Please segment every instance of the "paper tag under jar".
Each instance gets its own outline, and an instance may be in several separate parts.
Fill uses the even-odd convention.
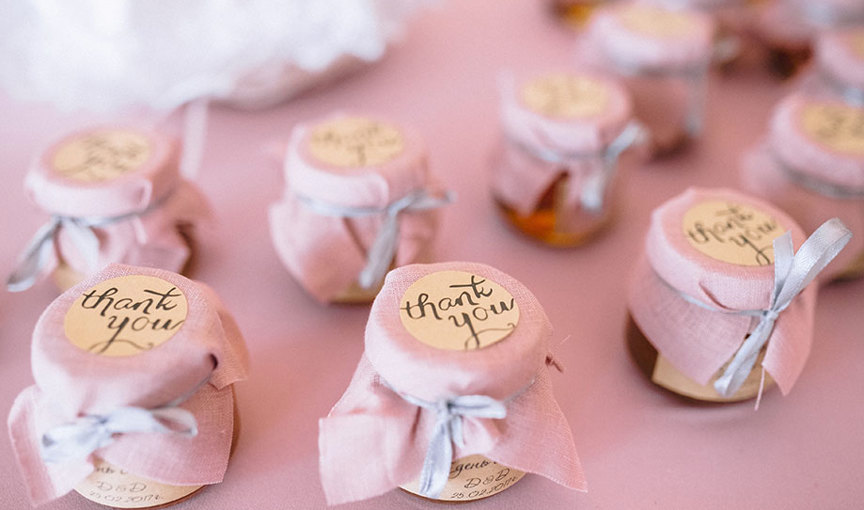
[[[773,216],[755,207],[739,203],[717,200],[712,200],[696,204],[685,213],[682,224],[683,233],[690,245],[703,254],[720,261],[743,266],[765,266],[773,264],[773,240],[783,234],[785,230]]]
[[[510,487],[525,476],[524,472],[498,464],[481,455],[471,455],[452,462],[449,479],[437,500],[444,501],[471,501],[485,498],[497,494]],[[418,495],[419,479],[400,487],[413,494]]]
[[[567,119],[574,119],[597,116],[604,112],[607,107],[609,96],[608,87],[601,81],[585,76],[558,73],[548,75],[532,80],[522,88],[522,100],[527,107],[535,112],[549,117]]]
[[[452,350],[471,350],[485,348],[503,340],[515,330],[519,320],[519,309],[512,295],[498,283],[471,273],[460,271],[439,271],[419,278],[405,291],[400,302],[400,320],[411,335],[421,342],[437,349]]]
[[[127,173],[137,170],[149,160],[152,154],[152,148],[149,139],[142,134],[127,130],[107,130],[91,133],[75,138],[61,145],[52,157],[51,166],[55,172],[67,178],[85,182],[101,182],[113,180]]]
[[[682,11],[674,11],[648,5],[634,5],[620,11],[620,17],[624,26],[630,30],[652,37],[663,38],[678,38],[683,37],[691,33],[693,29],[693,17],[686,12]]]
[[[832,150],[848,155],[859,157],[864,156],[864,108],[858,108],[835,103],[806,104],[801,113],[801,120],[804,131],[808,137]]]
[[[78,348],[101,356],[118,357],[134,356],[155,348],[172,338],[184,323],[188,312],[188,305],[185,294],[173,284],[160,278],[143,275],[129,275],[105,280],[84,291],[72,304],[64,317],[64,329],[67,339]]]
[[[344,168],[377,166],[391,161],[404,151],[405,143],[401,131],[394,126],[375,120],[359,117],[344,117],[319,124],[313,128],[308,138],[308,149],[313,157],[324,163]]]
[[[74,490],[87,499],[99,504],[116,508],[152,508],[170,504],[185,498],[204,486],[172,486],[145,479],[129,473],[101,459],[96,459],[95,466],[95,471],[82,482]]]

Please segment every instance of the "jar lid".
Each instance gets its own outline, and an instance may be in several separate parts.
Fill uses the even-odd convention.
[[[286,156],[284,169],[287,186],[293,193],[332,204],[354,207],[382,207],[427,185],[427,165],[426,148],[420,137],[412,130],[375,116],[345,113],[336,113],[294,128]]]
[[[623,2],[599,9],[592,17],[588,34],[600,50],[618,66],[632,71],[647,70],[672,70],[707,65],[711,58],[713,49],[714,24],[709,15],[697,11],[669,9],[641,2]]]
[[[143,210],[175,189],[180,179],[178,143],[159,132],[128,126],[105,126],[77,131],[60,139],[39,155],[31,166],[26,179],[26,187],[35,202],[43,209],[53,214],[77,217],[112,217]]]
[[[786,97],[776,106],[770,126],[769,143],[779,162],[791,169],[828,184],[856,189],[864,189],[864,108],[853,106],[836,99],[810,97],[797,93]]]
[[[552,330],[544,311],[535,297],[520,282],[498,270],[482,264],[463,262],[451,262],[427,265],[407,265],[391,271],[372,306],[365,336],[365,353],[375,370],[395,391],[432,402],[461,395],[486,395],[496,399],[508,398],[526,387],[545,365]]]
[[[816,49],[816,59],[823,71],[842,88],[848,87],[864,91],[864,28],[858,27],[847,29],[823,32],[817,40]]]
[[[501,114],[504,132],[513,140],[535,150],[550,150],[560,153],[593,154],[603,151],[621,132],[632,117],[632,102],[628,92],[620,82],[611,77],[599,73],[567,71],[559,71],[520,77],[506,84],[502,94]]]

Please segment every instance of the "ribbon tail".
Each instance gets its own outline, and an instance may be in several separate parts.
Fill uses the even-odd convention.
[[[75,245],[84,259],[89,270],[94,272],[99,269],[99,249],[100,243],[98,238],[91,225],[74,220],[64,220],[61,225],[70,235],[72,241]]]
[[[437,422],[435,434],[430,442],[421,472],[419,483],[419,493],[428,498],[435,499],[439,497],[447,482],[453,458],[453,446],[450,432],[449,419]]]
[[[367,263],[361,272],[358,278],[358,282],[363,288],[368,289],[380,283],[384,276],[388,271],[395,255],[397,239],[399,234],[398,218],[397,214],[388,213],[376,238],[369,250],[367,258]]]
[[[762,348],[768,340],[773,330],[774,320],[763,319],[744,342],[727,367],[723,374],[714,383],[715,390],[722,396],[728,398],[735,394],[741,387],[749,375],[755,363]]]
[[[42,226],[35,235],[19,260],[15,270],[11,273],[7,280],[7,289],[11,292],[18,292],[26,290],[33,286],[46,269],[54,253],[54,238],[60,225],[60,220],[55,218],[50,222]]]

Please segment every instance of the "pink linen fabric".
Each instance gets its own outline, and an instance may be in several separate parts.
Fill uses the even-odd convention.
[[[190,256],[189,245],[177,229],[186,229],[209,217],[209,207],[206,199],[195,185],[183,179],[179,172],[180,151],[178,142],[156,131],[124,126],[108,126],[80,131],[63,138],[37,157],[26,177],[25,186],[26,192],[39,207],[53,215],[81,218],[111,218],[143,211],[141,215],[92,228],[100,242],[97,268],[89,267],[86,256],[79,251],[69,234],[61,228],[55,240],[55,262],[67,264],[78,273],[88,275],[110,263],[121,263],[162,268],[174,272],[180,272]],[[148,160],[139,168],[107,181],[87,182],[70,179],[55,171],[51,163],[57,151],[64,145],[82,137],[117,129],[129,130],[146,137],[152,151]]]
[[[810,44],[820,31],[858,23],[864,20],[864,6],[857,0],[780,0],[766,3],[761,9],[754,27],[761,37],[771,42],[800,46]]]
[[[796,251],[805,239],[804,233],[792,218],[768,203],[733,190],[690,188],[682,194],[666,202],[653,212],[645,244],[645,254],[638,260],[628,295],[628,306],[633,319],[655,348],[678,370],[699,384],[706,384],[735,354],[756,321],[751,317],[708,310],[684,299],[682,293],[711,307],[730,311],[768,309],[774,284],[774,266],[742,266],[715,260],[692,247],[684,236],[682,226],[684,213],[698,203],[710,199],[750,205],[772,216],[791,233]],[[816,293],[816,286],[810,286],[801,293],[777,319],[762,365],[777,383],[784,395],[789,392],[800,374],[808,357],[812,340]]]
[[[329,302],[353,285],[367,261],[367,250],[371,247],[385,220],[384,214],[350,218],[321,215],[298,199],[298,195],[330,205],[360,208],[382,208],[416,191],[425,189],[434,194],[441,190],[429,173],[425,146],[417,133],[400,125],[405,144],[403,152],[383,165],[353,168],[339,168],[315,159],[308,150],[308,132],[314,125],[347,115],[339,113],[294,129],[284,159],[285,193],[281,200],[271,205],[269,212],[271,236],[277,252],[287,269],[309,294],[321,302]],[[437,229],[439,212],[436,208],[420,211],[406,210],[399,214],[399,236],[393,266],[425,261],[431,257],[431,248]]]
[[[576,228],[581,208],[579,199],[586,179],[595,173],[604,171],[603,155],[610,144],[617,138],[632,119],[632,102],[626,89],[613,78],[597,73],[582,72],[578,73],[561,73],[585,77],[602,83],[608,92],[607,107],[599,114],[578,118],[554,118],[535,111],[524,104],[521,92],[530,80],[543,75],[525,76],[503,88],[501,96],[501,119],[504,138],[495,149],[492,170],[491,184],[493,196],[522,215],[528,215],[535,211],[543,195],[556,180],[566,173],[569,178],[562,220],[566,221],[569,227]],[[546,153],[567,160],[567,163],[546,161],[537,155]],[[607,196],[613,188],[611,184],[606,188]]]
[[[163,483],[177,485],[203,485],[221,482],[226,469],[232,441],[234,400],[232,384],[247,377],[248,357],[243,338],[234,320],[209,287],[164,270],[113,264],[67,291],[51,303],[39,319],[33,334],[32,365],[35,385],[25,389],[14,402],[8,420],[9,433],[16,458],[33,504],[42,504],[68,493],[94,470],[93,458],[59,464],[46,464],[40,457],[39,440],[47,430],[85,415],[101,415],[127,405],[150,409],[165,405],[186,395],[204,381],[194,394],[178,405],[194,415],[198,425],[198,434],[192,438],[166,434],[133,433],[116,435],[113,443],[95,451],[94,455],[137,475]],[[66,338],[63,325],[66,312],[82,292],[101,281],[126,275],[148,275],[168,281],[185,294],[188,306],[187,319],[171,339],[147,352],[127,357],[104,357],[79,349]]]
[[[515,279],[489,266],[474,263],[453,262],[429,265],[409,265],[390,272],[381,291],[373,304],[366,330],[365,351],[348,389],[326,418],[319,421],[319,449],[321,478],[327,502],[332,505],[370,498],[411,482],[419,476],[436,420],[435,412],[412,405],[395,392],[432,402],[463,395],[483,395],[507,402],[507,417],[499,420],[464,417],[464,448],[454,448],[454,459],[473,454],[481,454],[504,465],[530,473],[539,474],[571,489],[586,490],[586,484],[568,425],[552,394],[547,367],[551,329],[547,318],[536,298]],[[466,271],[497,282],[512,294],[520,310],[518,327],[504,340],[479,350],[451,351],[433,348],[413,338],[401,323],[398,312],[402,295],[415,280],[434,272],[448,270]]]
[[[858,27],[838,30],[834,30],[821,33],[817,41],[815,51],[815,58],[821,72],[826,74],[829,78],[842,88],[850,88],[858,90],[864,95],[864,56],[853,47],[853,39],[864,37],[864,28]]]

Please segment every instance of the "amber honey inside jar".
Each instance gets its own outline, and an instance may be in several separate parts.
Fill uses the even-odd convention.
[[[518,83],[512,91],[505,92],[502,112],[505,141],[496,154],[493,173],[492,194],[496,205],[503,218],[520,233],[549,245],[559,247],[578,246],[590,240],[610,223],[614,215],[616,174],[628,148],[636,142],[641,132],[632,122],[632,105],[629,95],[620,83],[605,76],[564,72],[541,75]]]

